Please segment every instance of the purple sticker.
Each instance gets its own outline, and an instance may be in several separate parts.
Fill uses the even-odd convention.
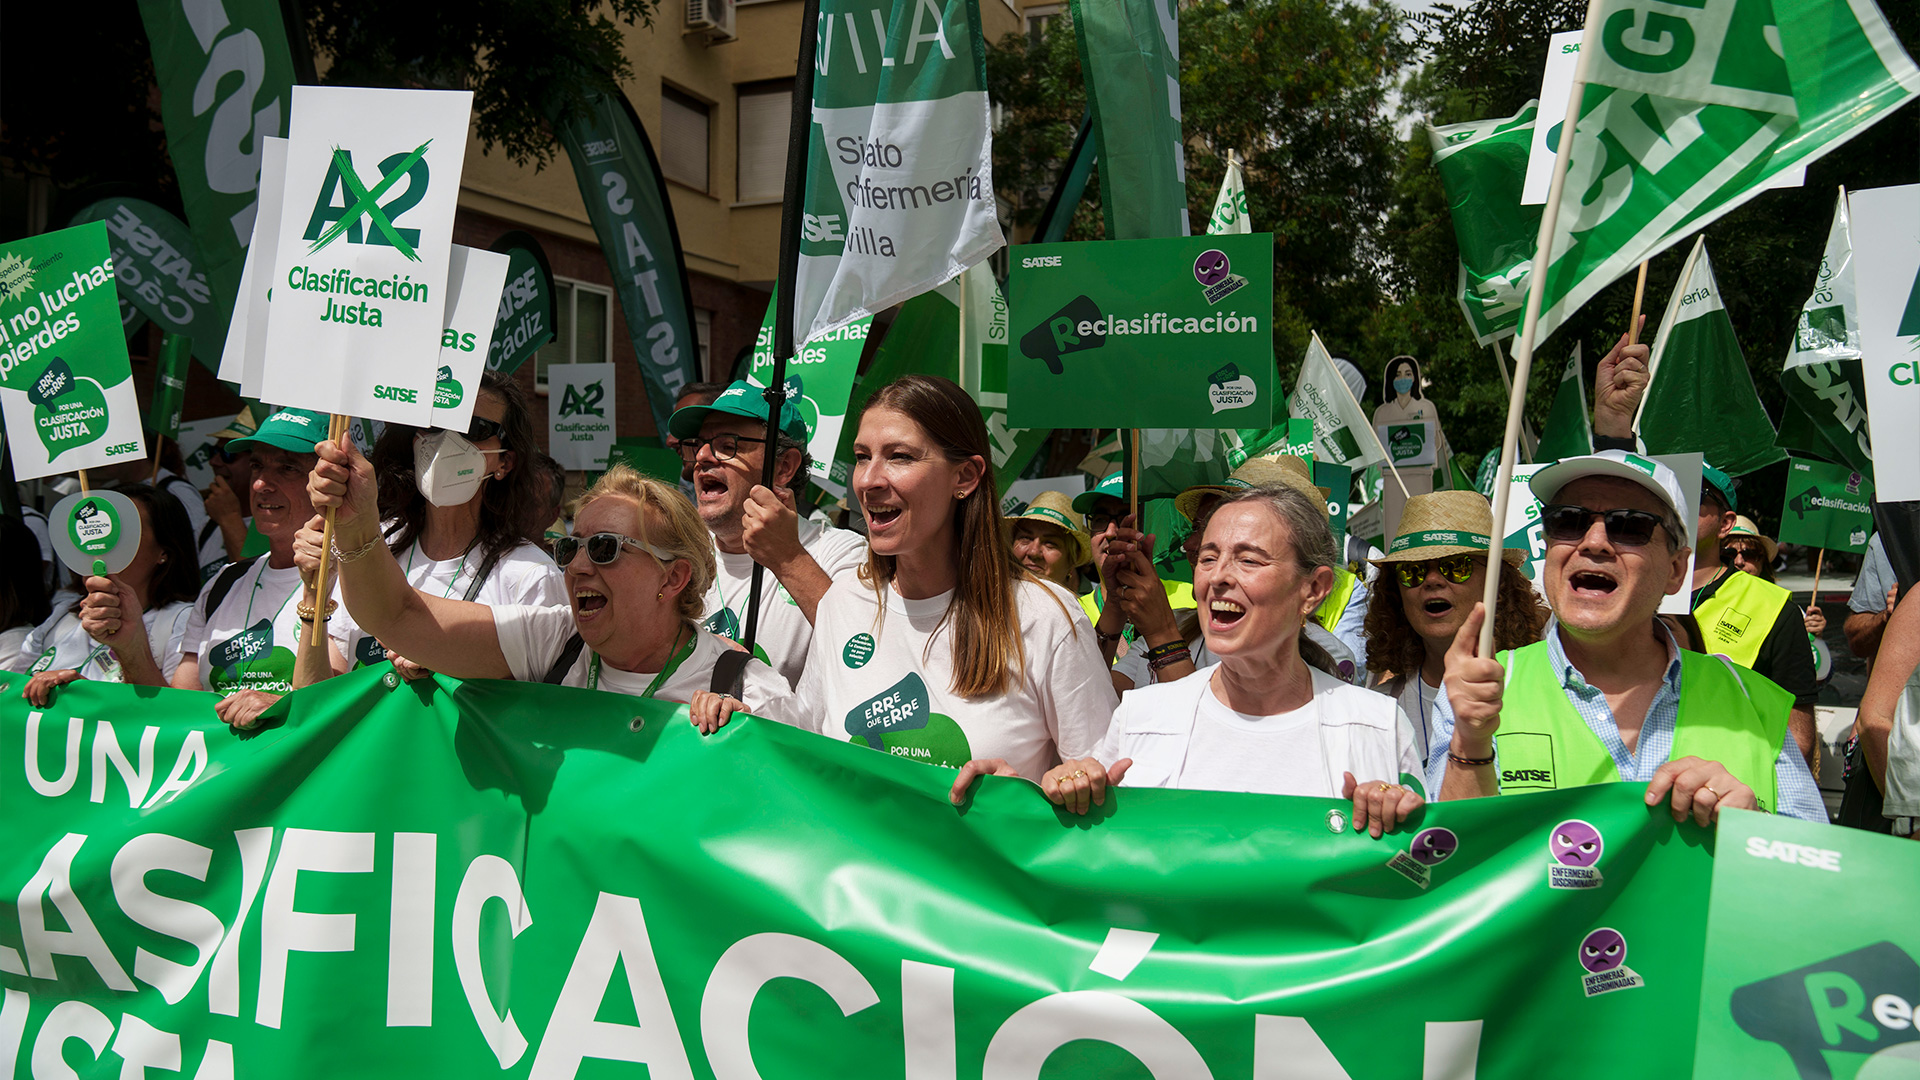
[[[1409,848],[1410,857],[1424,866],[1433,867],[1449,858],[1458,849],[1458,839],[1454,832],[1447,828],[1435,827],[1423,830],[1414,836]]]
[[[1600,928],[1588,934],[1579,947],[1578,957],[1581,964],[1588,972],[1596,974],[1620,968],[1624,963],[1627,947],[1623,937],[1618,931],[1610,928]]]
[[[1604,852],[1604,840],[1596,828],[1583,820],[1570,819],[1555,826],[1550,834],[1549,845],[1550,853],[1554,860],[1563,866],[1589,868],[1595,866]]]
[[[1209,249],[1199,255],[1194,264],[1193,271],[1197,280],[1204,286],[1213,286],[1223,281],[1229,276],[1230,264],[1228,257],[1219,249]]]

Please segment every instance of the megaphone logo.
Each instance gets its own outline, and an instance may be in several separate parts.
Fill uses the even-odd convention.
[[[1104,346],[1105,334],[1092,331],[1091,327],[1102,318],[1102,312],[1091,298],[1083,294],[1077,297],[1023,336],[1020,345],[1024,355],[1044,361],[1053,375],[1063,374],[1062,356]]]

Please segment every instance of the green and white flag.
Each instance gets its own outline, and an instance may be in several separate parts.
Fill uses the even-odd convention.
[[[846,481],[833,479],[831,465],[845,424],[847,404],[871,326],[869,317],[842,326],[797,346],[786,367],[786,396],[794,402],[809,431],[808,452],[811,459],[809,478],[836,499],[846,495]],[[753,350],[747,381],[764,388],[774,369],[774,324],[777,291],[770,298]]]
[[[1849,214],[1844,187],[1837,198],[1834,218],[1814,287],[1803,307],[1779,380],[1789,404],[1811,420],[1825,446],[1813,449],[1823,456],[1836,458],[1856,470],[1871,474],[1872,456],[1868,426]]]
[[[177,439],[179,431],[186,382],[191,356],[191,339],[182,335],[167,333],[162,336],[160,352],[155,372],[155,380],[146,423],[147,428],[163,438]]]
[[[1713,466],[1735,477],[1784,459],[1785,454],[1774,446],[1775,430],[1759,398],[1721,298],[1702,237],[1696,241],[1666,309],[1649,363],[1649,380],[1634,426],[1649,454],[1701,452]]]
[[[923,293],[990,256],[1005,243],[997,219],[992,177],[991,125],[977,0],[894,0],[883,8],[865,0],[823,0],[820,10],[800,256],[795,293],[793,341],[804,341]]]
[[[145,457],[142,423],[122,326],[106,225],[97,221],[0,245],[0,405],[15,476],[23,480]]]
[[[1920,73],[1871,0],[1723,0],[1645,10],[1647,0],[1601,0],[1589,35],[1597,45],[1591,58],[1545,282],[1539,331],[1542,340],[1587,300],[1640,263],[1748,201],[1782,173],[1810,163],[1882,119],[1920,91]]]
[[[193,267],[205,274],[209,285],[208,310],[191,332],[204,359],[219,358],[233,312],[260,197],[259,186],[263,137],[287,135],[295,71],[280,4],[272,0],[139,0],[140,15],[150,42],[169,156],[198,254]]]
[[[1237,156],[1230,156],[1225,176],[1209,218],[1207,230],[1208,234],[1249,233],[1253,230],[1242,168]]]
[[[106,223],[115,267],[115,285],[121,297],[168,333],[202,341],[211,336],[216,343],[226,335],[224,324],[216,332],[212,323],[233,308],[231,296],[222,304],[215,304],[204,265],[187,225],[160,206],[140,199],[114,196],[94,201],[75,214],[72,225],[99,219]],[[219,350],[200,343],[201,358],[217,369]]]
[[[1534,454],[1535,459],[1542,462],[1593,453],[1591,422],[1584,379],[1581,345],[1577,342],[1566,364],[1545,423],[1545,432]]]
[[[497,239],[490,250],[508,255],[507,283],[500,296],[491,345],[486,362],[487,370],[509,376],[546,344],[554,339],[555,288],[549,263],[542,247],[537,239],[522,231],[514,230]]]
[[[1311,338],[1296,386],[1289,400],[1289,417],[1310,419],[1314,425],[1315,460],[1344,465],[1356,472],[1388,459],[1388,454],[1377,438],[1370,420],[1332,363],[1330,356],[1315,332]]]
[[[1092,115],[1107,239],[1123,240],[1175,237],[1189,235],[1180,82],[1180,47],[1175,0],[1071,0],[1071,12]]]
[[[1523,312],[1528,278],[1536,250],[1541,208],[1521,205],[1520,196],[1527,170],[1529,148],[1535,127],[1536,103],[1530,102],[1512,117],[1427,128],[1434,160],[1447,195],[1460,255],[1457,299],[1477,342],[1483,347],[1515,333]]]

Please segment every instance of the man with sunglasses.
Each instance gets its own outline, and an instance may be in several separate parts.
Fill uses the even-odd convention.
[[[1704,468],[1699,506],[1698,539],[1692,582],[1692,608],[1707,651],[1727,656],[1736,663],[1762,674],[1795,696],[1789,727],[1799,752],[1811,762],[1816,743],[1814,711],[1818,696],[1816,669],[1807,642],[1804,619],[1788,590],[1759,576],[1740,572],[1724,557],[1723,545],[1738,523],[1737,498],[1731,477],[1710,465]]]
[[[1688,504],[1671,469],[1628,451],[1611,450],[1559,462],[1535,474],[1530,487],[1543,504],[1542,525],[1548,541],[1544,585],[1553,613],[1542,642],[1489,658],[1474,655],[1486,612],[1476,604],[1447,655],[1445,685],[1452,712],[1450,730],[1434,732],[1449,747],[1440,798],[1467,798],[1625,780],[1648,783],[1647,805],[1668,801],[1675,817],[1710,824],[1723,807],[1773,810],[1807,820],[1826,822],[1824,804],[1786,729],[1793,696],[1768,680],[1721,657],[1681,650],[1656,615],[1662,598],[1685,585],[1688,549],[1681,523]]]
[[[734,383],[709,404],[681,408],[671,415],[668,432],[692,474],[694,506],[712,534],[718,573],[706,596],[706,627],[717,635],[738,641],[744,634],[754,563],[765,566],[774,579],[763,583],[755,650],[792,685],[797,686],[804,668],[816,606],[836,575],[863,565],[869,556],[865,539],[852,531],[829,527],[797,514],[795,497],[807,484],[807,427],[792,399],[782,405],[779,431],[771,435],[775,464],[775,491],[760,486],[769,440],[763,389],[743,380]]]

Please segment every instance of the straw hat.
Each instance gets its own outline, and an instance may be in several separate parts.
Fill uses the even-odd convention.
[[[1778,544],[1773,539],[1762,534],[1752,520],[1743,515],[1736,515],[1735,524],[1723,538],[1723,542],[1739,537],[1743,537],[1757,540],[1761,545],[1768,564],[1772,564],[1778,554]]]
[[[223,438],[234,439],[248,437],[254,435],[258,429],[259,425],[254,416],[253,406],[247,405],[236,415],[226,428],[212,434],[211,438]]]
[[[1329,488],[1315,486],[1312,481],[1310,467],[1302,457],[1285,454],[1272,457],[1250,458],[1220,485],[1197,485],[1182,491],[1175,499],[1175,509],[1190,521],[1194,519],[1205,495],[1228,497],[1254,488],[1281,486],[1292,488],[1315,501],[1323,516],[1327,516],[1327,500],[1331,493]]]
[[[1073,509],[1072,502],[1063,492],[1047,491],[1039,494],[1021,513],[1002,519],[1003,539],[1010,545],[1013,526],[1016,521],[1032,520],[1055,526],[1063,530],[1074,546],[1070,564],[1078,568],[1091,561],[1091,546],[1082,515]]]
[[[1405,503],[1399,529],[1383,557],[1369,561],[1376,565],[1403,562],[1422,562],[1458,554],[1484,552],[1494,545],[1491,506],[1487,498],[1474,491],[1441,491],[1414,496]],[[1506,560],[1517,565],[1524,561],[1527,551],[1509,546],[1502,553]]]

